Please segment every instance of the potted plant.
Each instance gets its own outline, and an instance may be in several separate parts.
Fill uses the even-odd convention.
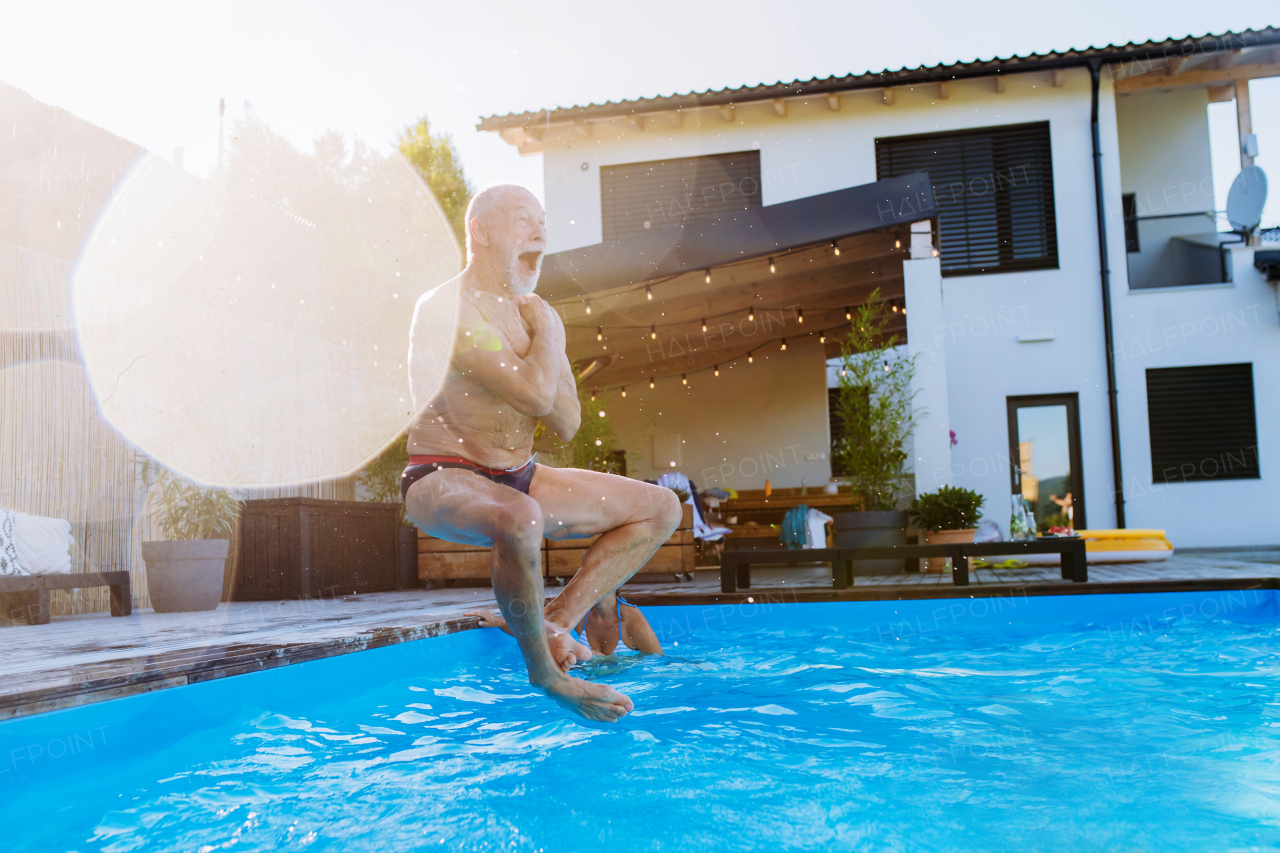
[[[400,506],[398,516],[397,569],[396,588],[401,589],[410,589],[418,586],[418,532],[416,527],[409,519],[401,497],[400,476],[409,463],[409,455],[407,447],[407,433],[391,445],[363,470],[356,481],[374,502],[395,503]]]
[[[908,457],[907,444],[918,416],[911,384],[915,369],[915,357],[898,352],[898,336],[884,334],[891,314],[876,288],[865,303],[854,311],[848,337],[842,345],[836,413],[844,432],[833,441],[832,455],[833,476],[851,487],[851,491],[861,499],[863,512],[835,514],[836,547],[874,547],[906,544],[907,513],[898,509],[909,476],[903,468]],[[898,560],[865,561],[855,570],[860,574],[897,573],[903,571],[903,562]]]
[[[912,503],[909,511],[924,534],[925,544],[939,544],[970,543],[974,541],[979,515],[984,498],[976,492],[963,488],[944,486],[934,493],[918,495]],[[928,571],[941,574],[945,569],[947,557],[930,557],[928,561]]]
[[[183,479],[168,470],[160,469],[155,481],[148,487],[154,504],[153,517],[167,541],[142,542],[142,552],[146,567],[148,591],[155,612],[179,612],[215,610],[221,600],[230,542],[242,504],[224,490],[199,486]],[[143,482],[147,483],[150,464],[143,465]]]

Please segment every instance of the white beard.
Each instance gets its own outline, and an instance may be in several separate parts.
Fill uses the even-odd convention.
[[[527,272],[517,255],[512,257],[508,264],[503,271],[503,283],[508,292],[514,297],[532,294],[536,288],[540,271],[541,261],[541,256],[533,273]]]

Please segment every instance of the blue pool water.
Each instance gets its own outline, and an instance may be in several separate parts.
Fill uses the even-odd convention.
[[[1280,846],[1280,633],[1273,591],[939,601],[649,608],[669,657],[620,656],[587,664],[584,673],[632,695],[637,712],[614,728],[582,726],[528,689],[513,641],[495,631],[475,631],[33,717],[0,724],[0,849],[90,851],[699,850],[1252,850]]]

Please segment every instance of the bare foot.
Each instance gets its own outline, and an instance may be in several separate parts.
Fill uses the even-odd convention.
[[[607,685],[598,684],[567,676],[562,676],[546,686],[541,686],[549,698],[565,708],[574,712],[587,719],[600,722],[615,722],[633,709],[633,704],[630,699]]]
[[[570,632],[551,622],[544,622],[546,629],[548,645],[550,649],[552,657],[562,672],[566,672],[577,663],[590,659],[593,655],[590,647],[576,640]]]

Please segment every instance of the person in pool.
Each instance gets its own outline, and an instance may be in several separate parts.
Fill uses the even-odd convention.
[[[427,534],[453,542],[492,547],[491,578],[501,612],[525,659],[530,683],[561,705],[591,720],[613,722],[632,710],[632,702],[613,688],[568,676],[571,666],[592,656],[592,650],[569,633],[601,599],[615,591],[642,567],[680,524],[682,508],[673,490],[597,471],[535,465],[533,458],[534,434],[539,426],[568,441],[582,422],[574,372],[567,356],[564,325],[556,311],[535,292],[547,238],[545,213],[537,199],[525,188],[502,184],[474,195],[466,212],[467,265],[457,277],[423,295],[416,303],[409,353],[410,386],[416,413],[407,436],[410,463],[401,476],[401,491],[409,516]],[[545,603],[540,557],[542,540],[595,537],[599,537],[584,553],[582,566],[556,599]],[[442,349],[427,319],[454,306],[459,305],[447,374],[437,389],[433,367]]]
[[[628,649],[649,654],[663,655],[662,645],[639,607],[631,604],[615,592],[598,601],[575,628],[575,634],[588,644],[593,653],[608,655],[615,653],[620,645]],[[510,634],[511,630],[501,616],[490,611],[473,611],[464,615],[479,617],[481,627],[496,627]]]

